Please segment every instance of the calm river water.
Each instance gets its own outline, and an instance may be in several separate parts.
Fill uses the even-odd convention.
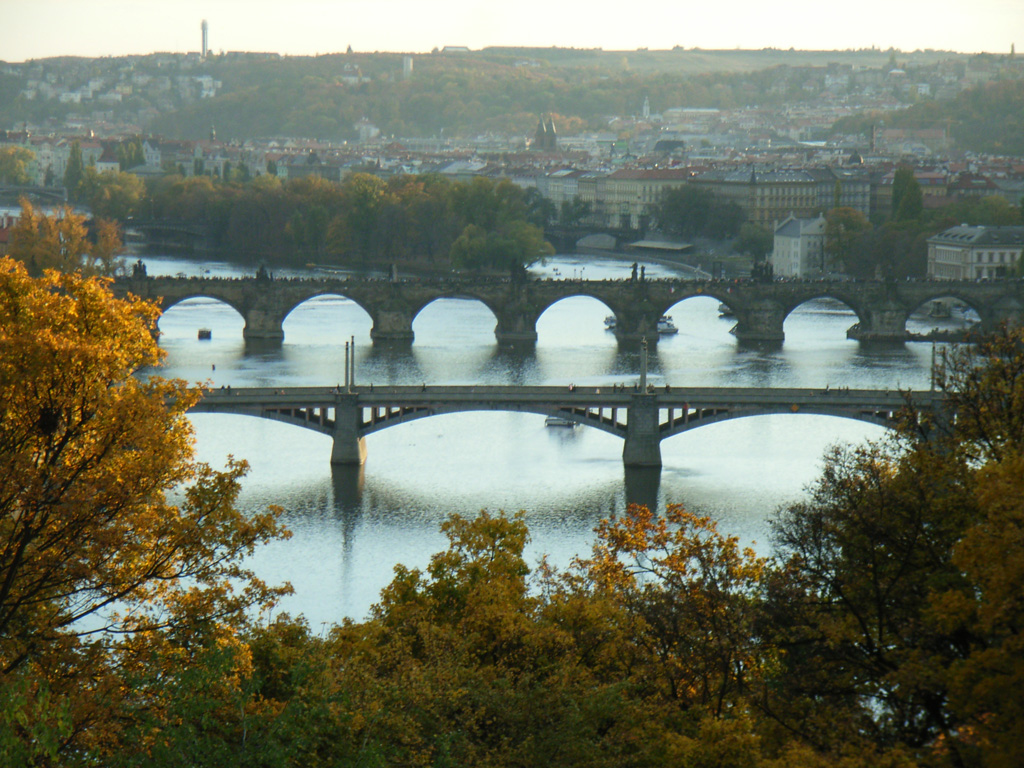
[[[251,463],[240,502],[247,510],[282,505],[292,539],[267,546],[253,558],[256,571],[270,582],[290,581],[296,590],[280,609],[305,615],[312,626],[365,616],[398,563],[420,568],[446,543],[438,527],[448,514],[524,510],[533,537],[527,553],[532,562],[544,553],[559,567],[591,549],[595,523],[636,500],[660,507],[675,502],[718,520],[720,529],[769,552],[768,519],[779,506],[800,498],[821,468],[821,456],[829,445],[881,437],[882,428],[849,420],[807,415],[764,416],[710,425],[662,442],[662,473],[626,473],[621,462],[622,440],[592,429],[545,428],[543,416],[506,413],[475,413],[432,417],[368,436],[368,460],[362,471],[330,467],[330,438],[307,430],[244,416],[200,415],[193,417],[198,458],[220,467],[229,454]],[[609,309],[595,299],[571,298],[554,305],[540,318],[536,351],[520,354],[496,347],[493,315],[481,303],[444,299],[427,306],[414,322],[415,342],[406,352],[372,348],[369,317],[351,301],[333,296],[312,300],[294,310],[285,322],[285,343],[271,350],[247,350],[242,338],[243,321],[229,306],[196,298],[170,309],[161,320],[161,346],[169,353],[163,375],[230,386],[332,385],[343,380],[345,339],[355,336],[357,382],[388,384],[556,384],[607,385],[636,380],[640,350],[621,348],[602,322]],[[784,346],[774,350],[744,349],[729,332],[733,320],[720,317],[716,300],[696,297],[676,305],[670,312],[680,333],[662,338],[650,354],[650,380],[659,385],[927,388],[932,351],[927,343],[872,349],[844,337],[855,316],[842,305],[826,300],[807,302],[786,319]],[[532,271],[541,277],[598,279],[628,277],[629,261],[558,255]],[[150,274],[235,275],[252,273],[234,266],[169,257],[144,257]],[[648,278],[673,275],[671,268],[647,264]],[[197,340],[199,327],[212,329],[212,341]],[[937,324],[923,319],[917,331]]]

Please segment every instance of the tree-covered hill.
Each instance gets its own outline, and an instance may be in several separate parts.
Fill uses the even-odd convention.
[[[87,116],[98,109],[119,120],[171,138],[196,139],[207,136],[212,124],[225,140],[294,135],[335,140],[354,138],[354,124],[365,117],[387,135],[416,137],[532,132],[540,113],[558,114],[560,128],[596,130],[606,126],[610,116],[637,115],[646,96],[654,112],[676,107],[766,106],[814,98],[815,87],[804,87],[829,64],[865,69],[885,67],[898,54],[900,64],[914,68],[964,56],[934,51],[902,53],[874,49],[837,51],[671,49],[620,51],[562,48],[489,48],[478,51],[414,54],[412,77],[403,78],[403,53],[339,53],[315,56],[231,53],[212,56],[205,60],[169,54],[94,59],[60,58],[0,67],[0,126],[9,128],[24,122],[41,124],[50,119],[60,122],[71,115]],[[60,101],[54,92],[79,90],[97,80],[104,85],[89,99]],[[213,98],[200,98],[194,83],[201,77],[216,85]],[[117,84],[122,95],[98,105],[98,99]],[[40,94],[27,96],[37,86]]]
[[[823,66],[831,62],[866,67],[884,66],[890,54],[879,50],[849,51],[712,51],[675,49],[664,51],[612,51],[571,49],[491,48],[476,52],[414,56],[414,76],[402,80],[402,54],[337,54],[252,63],[228,59],[210,61],[211,74],[225,84],[223,94],[157,119],[152,127],[158,133],[185,138],[201,138],[214,123],[220,137],[309,136],[330,139],[351,138],[354,122],[366,117],[386,135],[412,136],[462,135],[491,132],[530,133],[540,113],[555,113],[571,120],[574,128],[601,129],[609,116],[638,115],[645,95],[655,111],[673,107],[731,107],[749,104],[774,105],[790,98],[807,98],[797,87],[792,93],[771,88],[777,67]],[[954,54],[921,51],[909,57],[919,65]],[[370,81],[352,85],[352,77],[360,75]]]
[[[947,128],[959,149],[973,152],[1020,156],[1024,154],[1024,80],[1007,80],[965,91],[952,101],[928,101],[919,103],[899,112],[885,114],[865,113],[838,121],[833,128],[835,133],[868,133],[873,125],[884,124],[887,128]]]

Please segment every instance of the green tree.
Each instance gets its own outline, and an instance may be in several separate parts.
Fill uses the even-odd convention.
[[[751,256],[755,264],[760,264],[772,251],[774,244],[774,235],[765,228],[746,221],[741,225],[736,245],[741,252]]]
[[[861,274],[865,271],[862,265],[857,263],[858,256],[863,254],[861,242],[866,233],[871,231],[871,224],[863,214],[855,209],[846,207],[832,209],[825,214],[826,221],[825,234],[825,251],[831,264],[851,274]]]
[[[579,195],[575,195],[572,200],[564,200],[561,205],[559,213],[559,223],[564,226],[573,227],[580,226],[590,215],[592,211],[592,207],[590,203],[581,199]]]
[[[80,143],[74,140],[69,151],[69,157],[65,171],[63,182],[65,187],[72,199],[77,199],[78,190],[84,175],[85,169]]]
[[[897,221],[903,221],[919,219],[923,212],[923,199],[920,185],[915,176],[912,167],[899,167],[895,172],[892,190],[892,200],[891,217]]]

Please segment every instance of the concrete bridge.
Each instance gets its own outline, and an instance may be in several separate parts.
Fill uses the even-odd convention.
[[[572,296],[589,296],[605,304],[617,319],[616,334],[620,341],[635,343],[642,338],[657,341],[656,320],[680,301],[699,296],[708,296],[729,307],[737,318],[733,333],[742,341],[782,342],[784,320],[797,307],[810,299],[833,298],[847,305],[857,315],[857,323],[848,330],[848,336],[862,340],[907,341],[906,321],[912,313],[934,299],[955,298],[972,307],[981,318],[980,331],[995,331],[1003,321],[1015,326],[1024,323],[1024,281],[1012,280],[988,282],[952,281],[791,281],[787,282],[650,280],[513,280],[489,277],[456,277],[448,279],[396,280],[362,278],[334,279],[204,278],[138,277],[116,280],[113,290],[155,300],[166,310],[185,299],[202,296],[217,299],[233,307],[245,319],[244,338],[283,341],[283,321],[294,308],[317,295],[335,294],[352,300],[371,316],[373,342],[413,343],[413,319],[428,303],[441,298],[477,299],[489,308],[496,317],[495,335],[500,344],[534,343],[537,338],[536,324],[542,313],[556,302]]]
[[[521,386],[423,386],[256,388],[209,390],[191,412],[241,414],[280,421],[328,434],[334,439],[330,463],[362,465],[366,457],[365,437],[377,431],[425,417],[469,411],[513,411],[560,417],[624,438],[623,460],[626,467],[661,467],[660,441],[685,431],[724,420],[766,414],[816,414],[843,417],[891,427],[909,397],[919,410],[935,410],[942,402],[942,394],[930,391],[783,389],[739,388],[650,388]]]

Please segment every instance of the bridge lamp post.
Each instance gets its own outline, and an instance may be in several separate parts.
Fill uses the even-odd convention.
[[[344,345],[345,355],[345,360],[344,383],[346,392],[350,392],[350,382],[349,378],[350,372],[350,350],[349,343],[347,340]]]
[[[646,337],[642,337],[641,344],[641,355],[640,378],[640,392],[642,393],[646,392],[647,384],[648,347]]]

